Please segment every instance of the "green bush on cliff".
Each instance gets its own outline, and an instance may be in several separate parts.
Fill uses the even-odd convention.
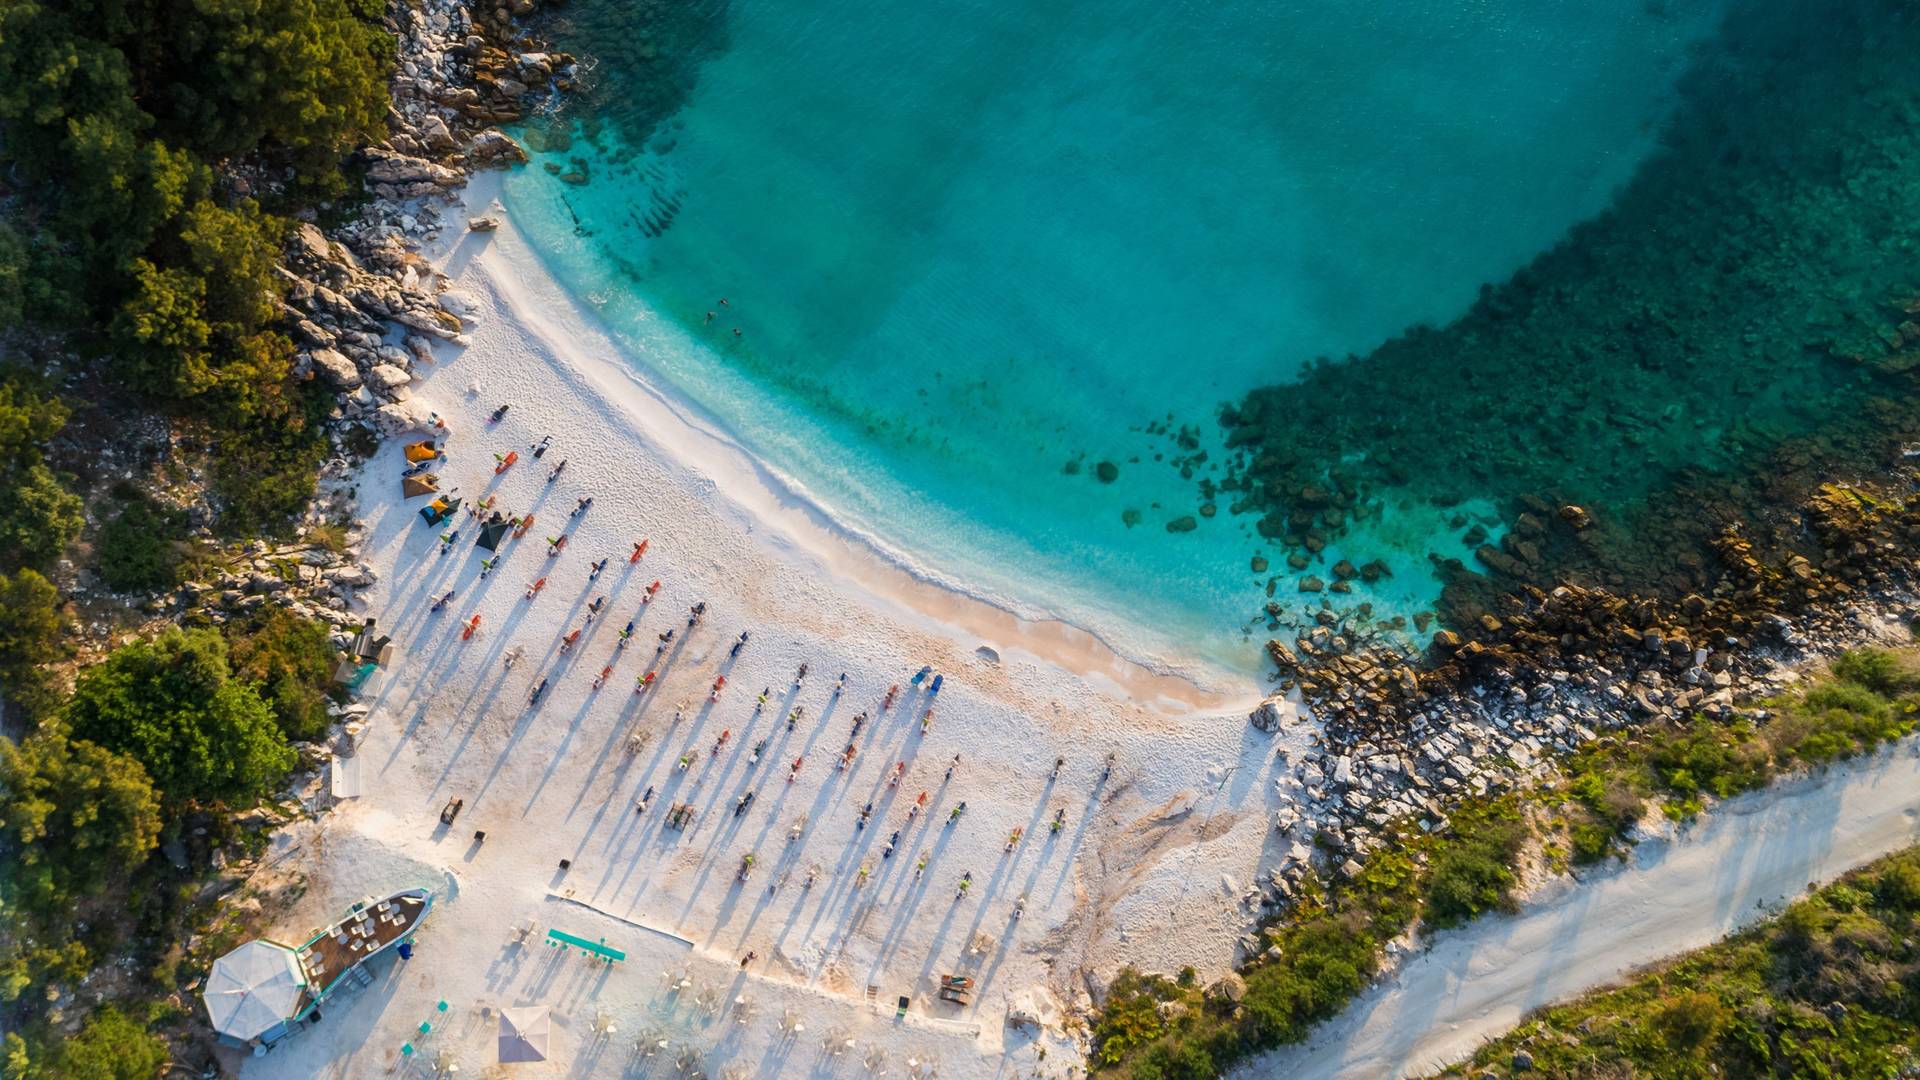
[[[46,568],[79,533],[83,523],[83,504],[44,461],[43,448],[64,428],[70,413],[57,397],[35,391],[22,371],[0,372],[0,571],[23,567]]]
[[[13,1002],[33,986],[74,981],[86,975],[93,953],[80,931],[79,905],[95,903],[105,887],[122,881],[144,861],[155,844],[161,823],[158,802],[144,768],[136,761],[89,742],[70,739],[63,730],[45,727],[19,744],[0,737],[0,916],[6,924],[0,935],[0,1002]],[[97,936],[105,926],[97,922],[91,929]]]
[[[327,707],[337,688],[331,679],[338,659],[327,624],[300,618],[282,608],[271,608],[256,617],[228,626],[231,666],[234,676],[257,684],[272,708],[280,729],[290,740],[307,741],[323,738],[332,720]]]
[[[83,672],[63,714],[74,735],[129,755],[145,767],[170,811],[195,803],[244,803],[268,794],[291,769],[295,756],[277,726],[273,712],[254,685],[231,677],[226,643],[213,630],[171,628],[153,641],[127,644]]]
[[[44,577],[28,568],[10,575],[0,574],[0,697],[31,721],[49,712],[58,702],[45,668],[64,654],[62,638],[66,623],[57,591]]]
[[[0,1078],[7,1080],[153,1080],[169,1064],[170,1056],[165,1039],[113,1006],[104,1006],[90,1014],[79,1032],[67,1039],[50,1032],[32,1041],[17,1032],[8,1032],[0,1057]]]
[[[1530,833],[1513,801],[1503,800],[1492,803],[1472,806],[1454,814],[1452,842],[1441,844],[1433,856],[1426,886],[1425,918],[1437,927],[1451,927],[1487,911],[1511,907],[1510,892],[1516,880],[1512,868]]]
[[[122,507],[114,519],[101,529],[96,547],[99,573],[108,587],[118,591],[157,591],[177,584],[181,557],[177,546],[185,537],[185,514],[162,506],[135,490],[124,486],[114,492]]]

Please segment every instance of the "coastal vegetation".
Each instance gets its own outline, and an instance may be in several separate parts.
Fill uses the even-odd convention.
[[[1920,848],[1907,848],[1815,890],[1774,917],[1719,943],[1658,966],[1618,988],[1589,993],[1572,1002],[1547,1007],[1443,1075],[1478,1077],[1512,1072],[1559,1076],[1641,1075],[1680,1078],[1802,1076],[1856,1077],[1901,1075],[1913,1065],[1912,1049],[1920,1035],[1920,957],[1914,942],[1920,923]]]
[[[377,22],[381,5],[364,0],[311,0],[271,5],[169,3],[47,5],[21,0],[0,9],[0,119],[7,131],[0,158],[30,182],[5,219],[1,252],[4,312],[62,336],[93,377],[168,413],[246,464],[222,477],[241,530],[259,529],[284,516],[289,504],[269,496],[292,489],[305,498],[324,447],[303,388],[290,377],[293,346],[280,324],[281,285],[274,270],[291,213],[346,193],[341,156],[383,127],[391,38]],[[50,559],[78,531],[78,507],[43,466],[8,455],[14,506],[28,509],[31,529],[0,521],[0,539],[16,540],[31,557]],[[58,429],[44,414],[22,440],[42,444]]]
[[[1092,1024],[1092,1067],[1143,1080],[1211,1077],[1262,1051],[1305,1039],[1314,1025],[1335,1016],[1387,963],[1389,947],[1411,931],[1418,937],[1461,925],[1486,912],[1511,909],[1526,865],[1554,871],[1603,859],[1630,846],[1635,826],[1647,813],[1682,818],[1701,812],[1709,801],[1760,788],[1787,771],[1866,751],[1913,731],[1920,712],[1920,683],[1913,654],[1868,649],[1840,655],[1830,673],[1793,692],[1719,719],[1698,714],[1681,723],[1638,727],[1611,734],[1568,756],[1534,786],[1466,798],[1439,824],[1406,817],[1387,825],[1370,852],[1306,881],[1290,903],[1260,931],[1261,948],[1235,974],[1204,988],[1192,980],[1128,971],[1114,981]]]
[[[243,836],[232,817],[278,791],[297,759],[292,743],[325,734],[333,653],[328,629],[280,610],[183,630],[152,619],[158,600],[222,553],[215,540],[288,531],[313,494],[334,398],[293,370],[295,328],[285,315],[282,246],[296,219],[337,210],[358,184],[344,156],[385,136],[393,42],[379,1],[66,3],[0,2],[0,158],[11,180],[0,210],[0,719],[0,873],[0,1075],[10,1080],[146,1080],[162,1070],[184,1013],[163,1002],[196,975],[179,950],[218,894],[222,851]],[[103,469],[133,430],[169,456]],[[95,583],[142,606],[89,591]]]

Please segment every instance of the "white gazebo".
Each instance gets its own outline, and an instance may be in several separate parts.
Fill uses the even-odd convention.
[[[503,1063],[533,1062],[546,1060],[549,1050],[551,1025],[549,1009],[544,1006],[502,1009],[498,1041],[498,1060]]]
[[[202,993],[213,1026],[219,1034],[241,1043],[276,1034],[278,1029],[297,1014],[307,985],[296,953],[291,948],[258,939],[241,945],[215,961]]]

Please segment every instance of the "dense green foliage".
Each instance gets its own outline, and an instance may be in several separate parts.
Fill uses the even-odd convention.
[[[57,398],[37,393],[16,373],[8,373],[0,379],[0,571],[23,567],[46,568],[79,533],[83,524],[82,503],[44,462],[42,448],[65,427],[69,412]]]
[[[313,740],[323,737],[330,724],[329,695],[337,690],[331,678],[338,659],[326,624],[301,618],[281,608],[271,608],[246,621],[229,626],[230,664],[235,677],[256,683],[270,704],[282,732],[292,740]]]
[[[165,507],[125,484],[114,491],[122,509],[100,531],[96,545],[96,559],[103,582],[116,591],[157,591],[177,584],[181,557],[177,546],[185,537],[185,514]]]
[[[1754,1077],[1858,1077],[1899,1075],[1920,1039],[1920,849],[1907,849],[1822,888],[1766,923],[1638,977],[1628,985],[1541,1010],[1509,1034],[1483,1047],[1448,1075],[1478,1076],[1490,1066],[1502,1066],[1524,1049],[1542,1076]]]
[[[295,756],[277,728],[272,710],[253,685],[231,677],[226,643],[215,631],[170,629],[156,640],[126,645],[83,672],[64,713],[74,735],[127,754],[145,766],[166,804],[245,802],[266,795],[290,770]]]
[[[99,889],[107,880],[140,864],[155,845],[161,824],[159,806],[144,768],[135,760],[88,742],[72,740],[55,728],[42,730],[19,744],[0,738],[0,858],[9,870],[0,892],[9,903],[36,912],[55,912],[78,895]]]
[[[162,822],[158,802],[141,764],[89,742],[72,740],[56,727],[45,727],[19,744],[0,738],[0,911],[5,915],[5,932],[0,934],[0,1001],[13,1001],[33,985],[79,978],[89,967],[90,951],[78,935],[75,905],[122,879],[144,861],[155,845]]]
[[[29,718],[37,718],[51,709],[56,700],[43,666],[59,658],[63,653],[62,634],[66,621],[61,613],[58,593],[44,577],[29,568],[10,575],[0,574],[0,697]]]
[[[273,269],[287,224],[215,170],[246,166],[282,208],[345,191],[338,159],[352,146],[380,138],[386,110],[384,78],[392,47],[372,0],[87,0],[60,4],[7,0],[0,4],[0,120],[8,125],[4,160],[28,179],[31,213],[0,234],[0,315],[12,313],[63,325],[114,363],[119,385],[235,437],[250,436],[253,462],[283,482],[287,472],[310,474],[316,459],[306,398],[288,378],[293,346],[277,329],[279,287]],[[49,536],[24,533],[42,551]],[[30,490],[45,495],[45,476]]]
[[[0,1066],[0,1080],[153,1080],[170,1061],[166,1041],[112,1006],[105,1006],[92,1013],[76,1036],[67,1039],[47,1038],[35,1046],[17,1032],[8,1032]]]
[[[306,506],[314,491],[318,469],[330,450],[321,424],[333,404],[329,392],[316,383],[308,383],[293,392],[290,403],[298,413],[286,423],[250,430],[244,438],[221,438],[212,464],[214,491],[222,508],[218,526],[228,536],[253,536],[280,532]]]

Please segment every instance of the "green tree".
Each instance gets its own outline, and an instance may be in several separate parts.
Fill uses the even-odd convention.
[[[44,666],[62,656],[61,639],[65,624],[57,591],[44,577],[30,569],[23,569],[10,576],[0,573],[0,695],[32,717],[44,715],[55,703]]]
[[[14,1032],[7,1035],[3,1080],[154,1080],[169,1063],[170,1057],[166,1041],[114,1007],[106,1005],[91,1014],[80,1031],[68,1039],[48,1039],[39,1053]]]
[[[65,405],[54,397],[37,393],[27,386],[23,376],[16,372],[0,378],[0,570],[49,565],[78,534],[83,523],[83,504],[43,462],[43,446],[64,428],[69,414]]]
[[[225,641],[213,630],[171,628],[156,640],[125,645],[83,673],[65,711],[73,735],[130,755],[144,765],[166,804],[243,802],[266,795],[288,773],[296,757],[276,726],[272,711],[252,685],[231,678]]]
[[[43,567],[52,563],[82,530],[84,505],[45,464],[9,469],[0,480],[0,568]]]
[[[11,464],[31,464],[41,461],[41,448],[63,429],[69,417],[69,410],[58,398],[37,393],[27,386],[18,373],[9,373],[9,377],[0,379],[0,459]]]
[[[257,683],[273,708],[282,731],[291,739],[311,740],[323,737],[331,722],[328,706],[333,673],[338,660],[328,625],[296,616],[283,608],[272,608],[247,623],[230,627],[230,664],[235,677]]]
[[[0,737],[0,863],[8,868],[0,892],[12,904],[40,914],[58,911],[142,863],[156,844],[161,822],[159,806],[145,770],[137,761],[89,742],[72,740],[56,727],[42,730],[18,744]]]

